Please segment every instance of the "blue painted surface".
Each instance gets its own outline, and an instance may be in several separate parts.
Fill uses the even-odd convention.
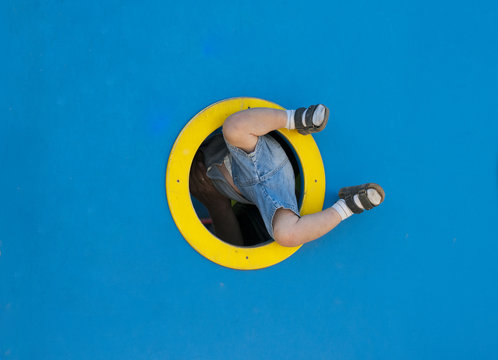
[[[313,1],[194,2],[132,1],[79,2],[6,0],[0,3],[0,165],[0,359],[498,359],[498,236],[497,232],[498,58],[498,3],[494,1],[345,2]],[[164,186],[166,162],[174,141],[187,120],[214,101],[235,96],[258,96],[291,108],[322,102],[330,106],[333,115],[326,131],[315,136],[323,154],[327,180],[326,206],[334,203],[339,187],[373,180],[385,186],[387,201],[371,213],[352,217],[326,237],[307,245],[285,262],[264,270],[244,272],[222,268],[201,257],[182,239],[168,211]]]

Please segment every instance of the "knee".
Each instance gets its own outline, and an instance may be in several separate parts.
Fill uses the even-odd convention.
[[[295,247],[301,244],[299,243],[294,235],[295,235],[290,227],[279,226],[275,226],[273,230],[274,234],[274,240],[280,245],[286,247]]]
[[[240,123],[238,113],[236,113],[229,116],[225,121],[222,128],[222,131],[225,138],[230,144],[235,145],[237,144],[243,134],[243,130]]]
[[[297,246],[301,244],[296,233],[296,227],[299,217],[290,210],[283,208],[279,208],[276,212],[273,218],[273,237],[276,242],[281,245],[287,247],[293,247]]]

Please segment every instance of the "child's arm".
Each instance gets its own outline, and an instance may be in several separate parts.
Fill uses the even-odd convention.
[[[195,157],[191,169],[189,186],[191,194],[201,202],[207,209],[212,219],[216,235],[221,239],[229,243],[236,245],[243,246],[243,240],[238,221],[232,209],[231,201],[216,190],[211,181],[206,175],[206,168],[201,155],[200,151]]]
[[[229,201],[209,204],[204,204],[208,210],[211,217],[216,235],[223,240],[234,245],[243,246],[244,244],[238,221],[233,211],[230,200],[226,199]]]

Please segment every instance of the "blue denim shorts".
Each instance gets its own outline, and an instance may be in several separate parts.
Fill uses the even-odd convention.
[[[264,221],[266,229],[272,238],[274,237],[272,224],[273,218],[277,209],[282,208],[289,209],[299,216],[297,201],[295,195],[295,179],[292,166],[285,152],[276,140],[269,135],[259,137],[254,151],[249,153],[226,142],[231,158],[232,175],[234,182],[245,198],[254,203],[259,210]]]

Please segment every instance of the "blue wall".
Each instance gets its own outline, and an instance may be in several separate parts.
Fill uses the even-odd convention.
[[[498,235],[497,231],[498,77],[498,3],[494,1],[345,2],[341,1],[99,1],[4,1],[0,2],[0,167],[0,359],[498,359]],[[385,204],[369,213],[351,217],[326,237],[304,246],[288,260],[265,270],[243,272],[223,268],[199,256],[179,234],[167,206],[164,185],[166,163],[173,143],[186,122],[201,109],[215,101],[234,96],[262,97],[292,109],[323,101],[333,112],[327,130],[314,136],[323,154],[327,180],[326,207],[334,203],[339,187],[373,181],[383,184],[387,194]]]

